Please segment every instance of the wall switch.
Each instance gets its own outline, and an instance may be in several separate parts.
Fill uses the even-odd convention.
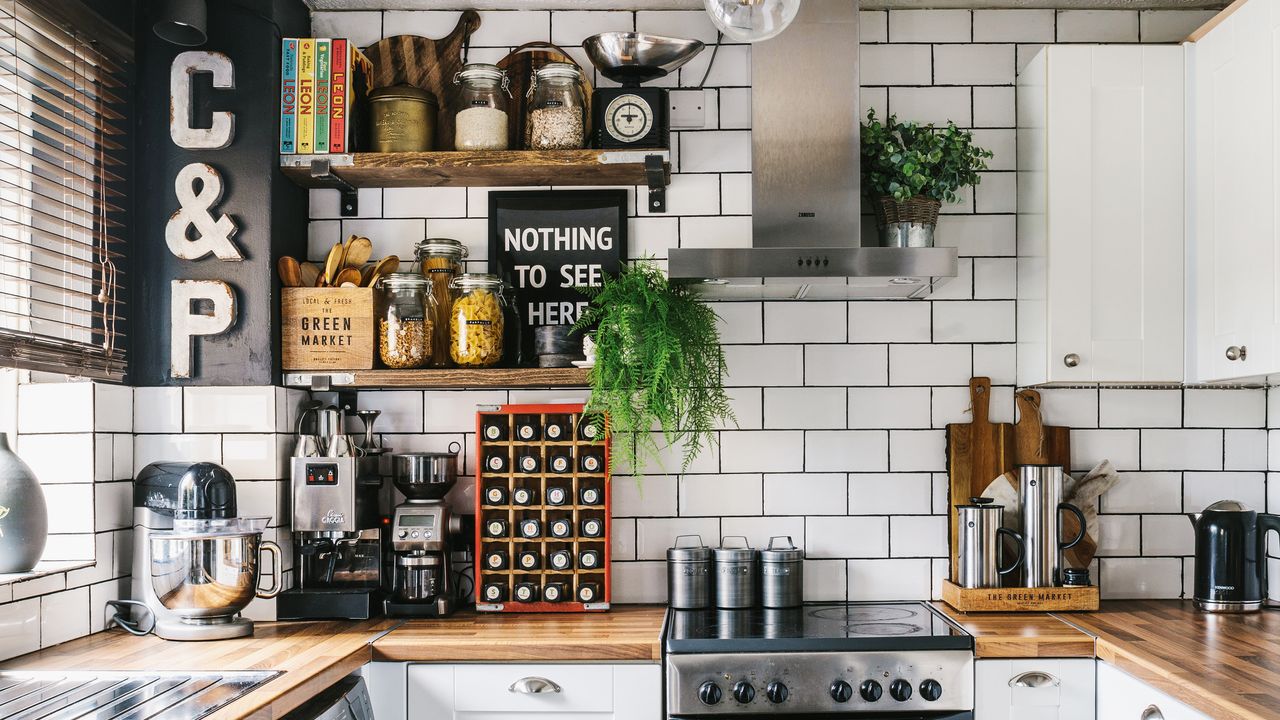
[[[670,125],[672,129],[699,129],[706,127],[706,98],[703,90],[681,90],[673,89],[669,91],[670,116]]]

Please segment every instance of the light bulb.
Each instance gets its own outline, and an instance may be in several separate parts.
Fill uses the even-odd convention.
[[[755,42],[769,39],[783,31],[794,19],[798,11],[801,0],[704,0],[705,8],[717,28],[731,39],[746,42]]]

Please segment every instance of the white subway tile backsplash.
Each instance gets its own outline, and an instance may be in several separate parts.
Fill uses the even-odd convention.
[[[776,346],[726,346],[724,350],[728,371],[726,378],[726,386],[751,386],[755,387],[801,385],[804,381],[804,348],[798,345],[780,345]]]
[[[878,516],[846,517],[810,517],[806,520],[805,539],[806,556],[813,558],[883,558],[889,555],[889,518]]]
[[[763,480],[760,474],[727,474],[723,475],[687,475],[681,478],[679,484],[679,508],[682,516],[708,516],[761,515],[763,511]]]
[[[848,339],[852,343],[928,342],[931,338],[932,328],[930,304],[893,301],[861,301],[848,303]]]
[[[889,457],[888,438],[884,431],[872,430],[847,430],[843,431],[808,431],[804,439],[804,471],[809,472],[880,472],[888,470]]]
[[[806,559],[804,563],[803,596],[806,602],[845,601],[847,592],[846,565],[845,560],[814,560]]]
[[[1016,378],[1016,345],[1010,344],[981,344],[973,346],[973,375],[990,378],[994,385],[1014,385]]]
[[[930,84],[932,77],[932,65],[931,46],[924,44],[914,45],[864,45],[860,46],[859,61],[860,78],[863,85],[906,85],[917,86]]]
[[[1075,471],[1088,471],[1104,460],[1110,460],[1118,471],[1139,469],[1139,450],[1140,438],[1138,430],[1072,430],[1071,435],[1071,469]],[[1142,470],[1163,469],[1159,467],[1148,467],[1142,462]],[[1144,441],[1141,452],[1146,453],[1146,446]],[[1143,440],[1147,431],[1143,431]]]
[[[931,512],[932,478],[926,473],[853,473],[848,476],[848,511],[850,515],[892,515],[896,513],[915,514],[925,514]],[[943,490],[943,504],[945,505],[945,490]]]
[[[1057,14],[1057,42],[1125,43],[1138,41],[1138,13],[1134,11],[1092,10],[1059,10]]]
[[[763,336],[763,309],[761,303],[742,302],[744,303],[723,303],[711,307],[719,317],[718,329],[723,344],[761,344]]]
[[[803,547],[805,517],[724,517],[721,522],[722,537],[745,536],[752,547],[765,549],[769,544],[772,537],[790,537],[796,546]]]
[[[1064,426],[1075,428],[1098,428],[1099,400],[1098,389],[1041,389],[1041,417],[1045,425]]]
[[[1099,515],[1098,520],[1098,531],[1096,539],[1098,544],[1097,555],[1101,557],[1118,556],[1133,556],[1142,554],[1142,526],[1141,517],[1136,515]]]
[[[92,432],[94,425],[94,384],[86,382],[20,384],[18,395],[18,426],[23,433],[75,433]]]
[[[184,432],[274,432],[276,428],[276,405],[275,388],[269,386],[247,387],[184,387]]]
[[[930,428],[931,404],[931,389],[923,387],[848,388],[848,427],[861,429],[892,428]]]
[[[680,133],[680,171],[687,173],[743,172],[751,172],[751,132],[744,130],[725,130],[723,131],[701,131]]]
[[[1142,431],[1141,470],[1220,470],[1223,466],[1222,444],[1223,430],[1171,430],[1149,429]]]
[[[7,659],[38,650],[40,646],[40,601],[37,597],[25,600],[0,605],[0,658]]]
[[[721,433],[721,452],[720,467],[723,472],[741,473],[752,472],[796,472],[804,470],[805,437],[803,431],[793,430],[787,431],[768,430],[764,431],[725,431]]]
[[[1184,512],[1199,512],[1214,502],[1226,499],[1239,501],[1251,508],[1257,509],[1266,507],[1265,474],[1260,472],[1185,472],[1183,476],[1183,494],[1182,499]]]
[[[1207,22],[1217,14],[1215,10],[1142,10],[1139,14],[1140,36],[1141,42],[1147,43],[1182,42],[1195,30]]]
[[[942,430],[890,430],[889,437],[890,469],[895,472],[942,471],[946,470],[946,433]]]
[[[1100,426],[1105,427],[1131,427],[1176,428],[1181,426],[1182,410],[1182,392],[1178,390],[1136,390],[1103,388],[1100,392],[1099,403]]]
[[[795,388],[763,388],[764,427],[772,429],[834,429],[846,427],[846,404],[844,394],[837,389],[818,387],[799,387]]]
[[[1188,518],[1182,515],[1149,515],[1142,517],[1142,555],[1147,556],[1193,555],[1195,551],[1195,541],[1193,527]]]
[[[612,481],[612,512],[617,517],[672,517],[678,514],[678,477],[673,475],[651,475],[639,477],[619,477]]]
[[[930,345],[891,345],[889,349],[890,370],[889,379],[891,385],[967,385],[971,375],[972,361],[971,346],[956,344],[934,344]]]
[[[1224,428],[1262,428],[1266,422],[1266,397],[1263,393],[1251,390],[1187,389],[1185,393],[1185,409],[1184,426],[1190,428],[1201,427]]]
[[[713,45],[717,40],[717,31],[706,12],[700,9],[695,10],[641,10],[636,13],[635,31],[660,35],[694,39]]]
[[[345,37],[358,46],[363,48],[376,42],[383,36],[383,13],[375,11],[314,12],[311,17],[312,32],[315,37]],[[430,34],[429,37],[441,37],[453,29],[451,25]],[[409,30],[397,30],[412,34],[425,34]]]
[[[940,218],[936,233],[937,244],[941,246],[956,247],[959,254],[963,256],[1014,256],[1016,247],[1015,238],[1015,217],[1011,215],[945,215]]]
[[[1016,122],[1016,114],[1014,100],[1014,89],[1010,87],[974,87],[973,92],[973,127],[998,127],[1003,128],[1014,127]]]
[[[956,43],[968,42],[971,38],[971,14],[969,10],[927,10],[890,10],[888,14],[889,41],[895,43],[932,43],[937,42]]]
[[[42,484],[77,483],[92,482],[95,478],[96,461],[94,445],[94,434],[87,433],[59,434],[19,435],[14,450],[28,465],[35,476]]]
[[[933,326],[934,340],[938,342],[1010,342],[1015,340],[1015,304],[1012,300],[1004,301],[962,301],[933,303]]]
[[[1110,599],[1179,598],[1182,588],[1182,561],[1178,558],[1103,558],[1100,562],[1101,574],[1099,585],[1106,597]]]
[[[688,248],[710,247],[717,248],[743,248],[751,246],[752,233],[751,220],[749,216],[680,217],[681,247]]]
[[[391,218],[454,217],[465,217],[467,213],[467,189],[458,187],[427,187],[423,188],[386,188],[382,190],[383,216]]]
[[[948,518],[944,516],[922,516],[896,515],[890,518],[890,555],[897,558],[914,557],[941,557],[948,556]]]
[[[151,462],[170,461],[209,462],[221,463],[221,437],[215,434],[207,435],[182,435],[159,434],[134,436],[134,475]]]
[[[848,561],[848,600],[853,601],[889,601],[910,598],[928,599],[931,595],[932,563],[927,559],[856,559]]]
[[[888,351],[885,345],[819,345],[806,348],[804,355],[804,381],[807,386],[863,386],[886,385],[888,376]]]
[[[973,262],[974,276],[974,298],[978,300],[1000,300],[1016,298],[1015,263],[1014,258],[975,258]]]
[[[764,479],[764,514],[771,516],[790,515],[805,516],[844,515],[847,502],[847,486],[846,475],[839,473],[793,473],[789,474],[765,474]]]
[[[49,534],[59,534],[91,533],[95,530],[94,484],[74,483],[76,484],[50,484],[42,487],[49,513]]]
[[[763,428],[763,390],[759,388],[727,388],[726,393],[729,399],[733,418],[722,423],[723,429],[758,430]]]
[[[684,173],[672,174],[671,183],[668,187],[668,200],[666,213],[655,216],[660,217],[691,215],[715,216],[720,214],[721,195],[720,186],[720,175],[709,173],[692,173],[686,169]],[[654,216],[646,207],[642,206],[637,212],[642,216]]]
[[[764,304],[764,339],[766,343],[844,343],[847,337],[847,302],[769,302]]]
[[[634,29],[635,21],[633,13],[625,11],[563,11],[552,13],[551,42],[565,47],[580,46],[586,38],[599,33],[615,31],[630,31]]]
[[[934,58],[934,83],[941,85],[1008,85],[1015,81],[1014,46],[1006,44],[972,44],[968,45],[935,45],[933,50]]]
[[[978,186],[973,190],[975,195],[975,210],[979,213],[1011,213],[1016,211],[1016,188],[1015,184],[1016,174],[1011,172],[984,172],[979,174],[981,179]]]
[[[1102,511],[1106,513],[1177,513],[1182,511],[1182,474],[1177,472],[1125,472],[1120,474],[1117,484],[1104,494],[1101,498]]]
[[[666,602],[666,569],[665,562],[616,562],[612,564],[613,578],[613,601],[620,603],[638,603],[653,604]]]
[[[971,88],[961,87],[890,87],[888,93],[889,111],[903,120],[909,119],[921,123],[930,123],[942,126],[952,121],[961,126],[971,125]]]
[[[424,428],[424,412],[423,393],[419,391],[378,391],[360,393],[360,408],[368,410],[378,410],[380,414],[374,426],[381,432],[390,433],[422,432]],[[453,398],[464,404],[471,404],[478,401],[459,393],[451,396],[441,393],[434,398],[437,407],[443,405],[442,411],[436,413],[442,422],[449,422],[453,431],[474,428],[474,416],[468,424],[460,408],[446,401]],[[502,401],[506,402],[504,393]]]
[[[1224,470],[1268,470],[1268,434],[1266,430],[1230,429],[1224,431]]]
[[[85,635],[89,633],[89,588],[83,587],[40,597],[40,620],[41,647],[49,647]]]
[[[1047,9],[1002,9],[1000,10],[975,10],[973,14],[973,41],[978,42],[1053,42],[1055,29],[1054,11]]]

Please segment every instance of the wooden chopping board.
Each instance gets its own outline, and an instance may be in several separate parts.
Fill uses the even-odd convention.
[[[970,497],[979,495],[993,480],[1014,468],[1014,426],[1009,423],[992,423],[989,418],[991,386],[990,378],[975,377],[970,380],[970,399],[972,411],[972,422],[947,424],[947,461],[950,484],[949,516],[952,577],[954,581],[958,569],[958,520],[955,505],[967,503]]]
[[[1044,426],[1041,411],[1041,396],[1035,389],[1022,389],[1015,394],[1018,416],[1015,431],[1016,450],[1015,455],[1017,464],[1037,464],[1060,465],[1068,472],[1071,467],[1069,427]],[[1066,563],[1072,567],[1087,568],[1096,553],[1097,545],[1093,537],[1086,534],[1079,544],[1064,551]],[[1063,512],[1062,516],[1063,522],[1063,538],[1073,538],[1079,531],[1079,522],[1074,514]]]
[[[454,116],[457,110],[458,87],[454,83],[454,77],[463,67],[463,47],[470,35],[480,27],[481,18],[475,10],[464,10],[456,27],[445,37],[437,39],[408,35],[401,35],[385,38],[370,46],[364,51],[374,68],[371,83],[373,89],[403,84],[414,86],[431,93],[438,103],[435,150],[454,150]]]

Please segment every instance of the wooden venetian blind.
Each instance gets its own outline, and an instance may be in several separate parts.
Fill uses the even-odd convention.
[[[121,175],[128,128],[126,66],[128,59],[116,56],[58,8],[77,4],[55,0],[0,0],[0,365],[104,379],[122,379],[126,369],[125,340],[122,330],[125,192]]]

